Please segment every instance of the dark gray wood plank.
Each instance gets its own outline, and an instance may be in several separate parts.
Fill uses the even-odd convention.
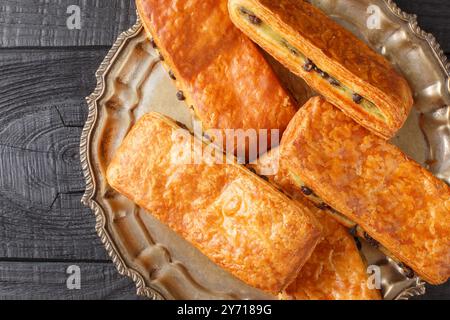
[[[82,46],[103,45],[110,46],[121,32],[133,25],[136,19],[136,12],[134,0],[53,0],[45,1],[33,0],[2,0],[0,4],[0,47],[47,46]],[[67,13],[67,8],[72,5],[78,5],[81,13],[81,29],[68,30],[66,21],[72,15]]]
[[[0,47],[37,46],[68,46],[111,45],[119,33],[130,27],[134,22],[136,17],[134,0],[99,0],[95,1],[69,0],[32,1],[26,0],[3,0],[0,9]],[[446,52],[450,52],[450,25],[447,20],[450,15],[450,2],[443,0],[425,0],[421,1],[397,0],[398,4],[404,11],[418,15],[420,24],[425,30],[434,34],[437,38]],[[78,5],[81,10],[81,20],[82,24],[80,30],[69,30],[66,24],[67,18],[71,15],[66,13],[69,5]]]
[[[444,51],[449,57],[450,51],[450,25],[449,21],[450,17],[450,1],[446,0],[423,0],[419,1],[403,0],[394,0],[402,10],[408,13],[416,14],[418,17],[419,24],[423,30],[433,34],[437,39]]]
[[[439,286],[435,286],[427,285],[426,292],[427,293],[423,296],[417,297],[413,299],[416,300],[450,300],[450,281],[449,283]]]
[[[62,195],[58,201],[62,202],[64,209],[56,209],[45,211],[23,209],[4,199],[0,199],[0,257],[51,259],[64,260],[68,259],[85,260],[105,260],[109,259],[94,230],[94,219],[91,210],[80,208],[78,204],[81,196]]]
[[[55,299],[59,300],[68,299],[72,300],[93,299],[140,299],[136,294],[135,284],[128,278],[120,276],[116,270],[112,263],[56,263],[34,262],[0,262],[0,300],[11,299]],[[69,290],[67,287],[67,280],[70,274],[67,274],[67,268],[72,265],[76,265],[80,267],[80,289],[75,289]]]
[[[87,113],[87,107],[84,99],[95,87],[94,73],[106,53],[105,49],[72,49],[45,50],[0,50],[0,142],[0,257],[20,258],[83,259],[108,260],[104,249],[94,231],[94,217],[90,210],[83,207],[80,201],[85,185],[79,158],[79,140]]]

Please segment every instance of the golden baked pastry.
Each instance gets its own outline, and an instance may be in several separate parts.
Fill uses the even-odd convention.
[[[297,277],[287,288],[284,292],[285,297],[297,300],[377,300],[381,299],[380,292],[376,289],[370,289],[368,282],[367,264],[364,262],[353,238],[349,233],[348,230],[331,217],[322,212],[317,212],[317,216],[319,219],[323,228],[324,239],[319,243],[311,256],[300,271]],[[317,211],[321,210],[316,208]]]
[[[288,170],[288,178],[300,188],[306,187],[334,209],[335,216],[339,212],[344,215],[346,220],[358,225],[367,239],[374,245],[383,247],[390,255],[413,269],[418,275],[431,284],[445,283],[450,274],[450,187],[402,153],[398,148],[366,130],[321,97],[314,97],[296,114],[281,141],[280,161]],[[323,203],[323,209],[330,208]]]
[[[323,239],[316,247],[313,253],[301,270],[296,278],[282,294],[282,298],[300,300],[376,300],[381,299],[380,292],[376,289],[370,289],[368,285],[368,279],[367,266],[360,253],[353,238],[347,229],[306,198],[303,192],[311,196],[310,190],[304,189],[303,191],[289,179],[288,172],[282,163],[278,163],[278,172],[274,175],[268,176],[269,180],[280,188],[295,200],[301,202],[304,206],[308,206],[318,219],[322,226],[323,234]],[[274,155],[277,150],[263,156],[257,164],[251,167],[259,174],[264,172],[265,166],[275,168],[278,160]]]
[[[267,182],[252,173],[244,167],[236,164],[234,158],[229,157],[225,158],[218,148],[205,144],[167,118],[155,113],[150,113],[142,118],[132,129],[116,153],[107,170],[107,180],[112,187],[149,212],[191,243],[218,265],[248,284],[274,294],[278,293],[292,281],[311,254],[321,237],[320,225],[307,207],[292,201]]]
[[[342,110],[346,114],[376,134],[386,139],[391,138],[403,124],[408,115],[413,103],[412,93],[406,80],[396,72],[387,60],[371,49],[350,32],[335,22],[320,10],[303,0],[229,0],[229,8],[231,19],[242,31],[293,72],[304,79],[313,88]]]
[[[166,66],[179,89],[178,98],[186,101],[202,124],[204,129],[256,129],[280,129],[280,136],[297,110],[294,102],[281,85],[278,79],[255,45],[233,25],[229,17],[226,0],[137,0],[137,6],[140,17],[146,30],[163,57]],[[257,145],[258,136],[250,136],[245,147]],[[235,140],[234,132],[227,138],[224,131],[223,138]],[[271,145],[269,130],[268,146]]]

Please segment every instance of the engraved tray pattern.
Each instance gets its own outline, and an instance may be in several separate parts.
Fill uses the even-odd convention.
[[[177,235],[150,215],[110,188],[104,178],[106,168],[112,155],[128,131],[138,118],[151,110],[161,112],[191,127],[189,109],[175,98],[176,89],[160,62],[158,53],[150,46],[139,19],[132,28],[120,35],[96,73],[97,87],[88,98],[89,114],[81,139],[81,159],[87,187],[82,202],[93,210],[96,218],[96,230],[120,274],[130,277],[136,284],[138,294],[153,299],[269,299],[274,298],[243,283],[218,267]],[[392,141],[400,147],[410,156],[444,180],[450,183],[450,102],[449,65],[434,37],[418,28],[416,16],[405,14],[391,0],[312,0],[314,4],[355,33],[375,49],[385,55],[408,79],[415,93],[415,108],[404,127]],[[383,277],[382,286],[384,299],[405,299],[426,293],[424,283],[418,278],[408,279],[394,262],[364,243],[362,251],[369,263],[380,265]],[[271,60],[285,84],[302,104],[312,93],[302,82]],[[381,10],[381,29],[369,30],[366,26],[366,10],[369,4],[377,4]]]

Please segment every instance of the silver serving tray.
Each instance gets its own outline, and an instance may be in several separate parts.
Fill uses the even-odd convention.
[[[190,113],[183,103],[176,99],[176,89],[158,59],[158,53],[150,46],[139,19],[132,28],[120,35],[96,73],[97,87],[88,98],[89,114],[81,139],[81,160],[87,186],[82,202],[93,209],[96,219],[96,230],[121,275],[130,276],[136,284],[138,294],[153,299],[269,299],[275,298],[246,285],[218,267],[194,248],[143,210],[110,188],[105,179],[105,171],[111,157],[130,128],[140,116],[152,110],[166,114],[191,127]],[[402,12],[391,0],[313,0],[312,3],[320,8],[339,23],[345,26],[376,50],[386,56],[408,80],[414,92],[414,109],[405,125],[392,141],[411,157],[445,181],[450,183],[450,67],[435,38],[418,27],[416,17]],[[367,244],[363,244],[362,251],[369,264],[380,265],[382,272],[382,291],[384,299],[405,299],[425,293],[425,285],[418,277],[408,279],[397,264]],[[302,82],[270,59],[285,84],[301,103],[314,93]],[[367,28],[367,20],[370,14],[367,10],[370,5],[379,7],[380,29]]]

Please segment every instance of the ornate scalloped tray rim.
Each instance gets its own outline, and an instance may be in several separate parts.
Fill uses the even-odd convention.
[[[93,211],[96,218],[95,229],[118,271],[122,275],[130,277],[135,283],[137,290],[137,294],[152,299],[165,299],[157,290],[146,285],[143,275],[127,265],[121,257],[117,248],[106,227],[106,218],[104,210],[94,199],[96,188],[96,184],[90,161],[90,155],[89,146],[98,115],[98,106],[97,102],[103,95],[105,88],[105,78],[111,66],[120,50],[127,44],[128,40],[137,35],[143,28],[138,15],[137,16],[137,21],[130,29],[120,34],[116,41],[102,62],[96,73],[97,84],[95,89],[92,94],[86,97],[89,111],[87,119],[81,135],[80,148],[80,158],[86,183],[86,190],[81,202]],[[436,57],[446,74],[450,77],[450,64],[436,39],[433,35],[422,30],[419,26],[417,20],[417,16],[403,12],[393,0],[383,0],[394,15],[407,22],[413,33],[428,43]],[[408,288],[395,298],[399,300],[406,300],[412,297],[425,294],[425,282],[418,280],[415,287]],[[447,83],[450,91],[450,82]]]
[[[90,162],[90,158],[89,145],[91,137],[97,118],[97,101],[103,96],[105,85],[105,78],[117,54],[127,43],[127,41],[137,35],[143,28],[138,15],[137,21],[130,29],[120,34],[116,41],[102,62],[96,73],[97,86],[91,95],[86,98],[89,110],[88,116],[84,127],[82,133],[80,144],[80,158],[84,175],[86,182],[86,190],[81,201],[93,211],[96,218],[96,223],[95,228],[101,240],[118,271],[121,275],[130,277],[136,284],[137,294],[152,299],[157,299],[161,300],[165,298],[154,289],[149,287],[145,284],[144,277],[137,271],[127,266],[121,257],[117,248],[106,227],[106,217],[103,208],[93,198],[96,191],[96,185]]]

